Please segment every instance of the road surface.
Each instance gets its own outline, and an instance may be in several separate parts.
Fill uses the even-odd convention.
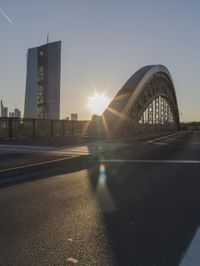
[[[83,163],[77,167],[68,168],[65,160],[46,165],[21,169],[0,173],[0,245],[0,265],[4,266],[21,265],[108,265],[165,266],[181,265],[184,257],[198,229],[200,221],[200,132],[182,132],[176,135],[155,141],[136,141],[124,150],[105,157],[101,156],[92,163]],[[190,252],[188,263],[195,259]],[[7,160],[12,156],[7,153]]]

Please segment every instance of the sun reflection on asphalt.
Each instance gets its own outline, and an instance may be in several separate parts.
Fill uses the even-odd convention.
[[[104,163],[100,163],[99,168],[99,176],[96,191],[96,193],[98,200],[103,212],[106,213],[113,212],[116,208],[114,201],[110,192],[107,186],[107,185],[106,167]]]

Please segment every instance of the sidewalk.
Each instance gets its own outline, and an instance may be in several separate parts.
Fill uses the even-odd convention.
[[[127,143],[121,142],[111,142],[107,141],[103,140],[105,141],[97,141],[89,143],[87,143],[84,145],[75,145],[59,147],[36,146],[26,145],[20,145],[4,144],[0,144],[0,156],[1,154],[10,153],[17,153],[36,154],[57,155],[78,156],[92,154],[94,154],[107,151],[113,151],[127,146],[131,144]]]
[[[120,149],[124,148],[130,145],[129,143],[117,142],[111,142],[103,140],[99,141],[90,142],[83,145],[75,145],[59,147],[36,146],[28,145],[20,145],[4,144],[0,144],[0,172],[4,172],[7,168],[9,171],[15,168],[20,168],[27,167],[30,165],[38,165],[54,161],[65,160],[69,163],[72,158],[74,163],[75,158],[76,159],[86,156],[91,159],[91,156],[94,156],[104,152],[113,152]]]

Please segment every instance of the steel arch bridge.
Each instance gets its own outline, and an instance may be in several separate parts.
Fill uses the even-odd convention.
[[[142,133],[147,134],[153,132],[179,130],[179,114],[175,90],[172,78],[167,68],[162,65],[149,65],[141,68],[126,82],[122,88],[113,99],[100,118],[101,122],[101,135],[109,137],[114,137],[129,136]]]

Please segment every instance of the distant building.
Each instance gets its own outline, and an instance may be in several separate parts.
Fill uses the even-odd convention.
[[[8,117],[8,107],[4,107],[2,111],[1,112],[1,117]]]
[[[59,119],[60,117],[60,79],[61,57],[61,40],[56,42],[48,43],[44,45],[37,47],[28,49],[27,64],[26,88],[25,99],[24,118]]]
[[[21,118],[21,111],[17,108],[15,108],[14,111],[14,117],[19,118]]]
[[[15,113],[13,112],[9,112],[9,116],[10,118],[14,118],[15,117]]]
[[[4,107],[3,102],[1,99],[1,117],[8,117],[8,107]]]
[[[71,120],[76,121],[78,120],[78,114],[76,113],[72,113],[71,116]]]
[[[9,117],[12,118],[21,118],[21,111],[19,109],[15,108],[14,111],[15,112],[9,112]]]

